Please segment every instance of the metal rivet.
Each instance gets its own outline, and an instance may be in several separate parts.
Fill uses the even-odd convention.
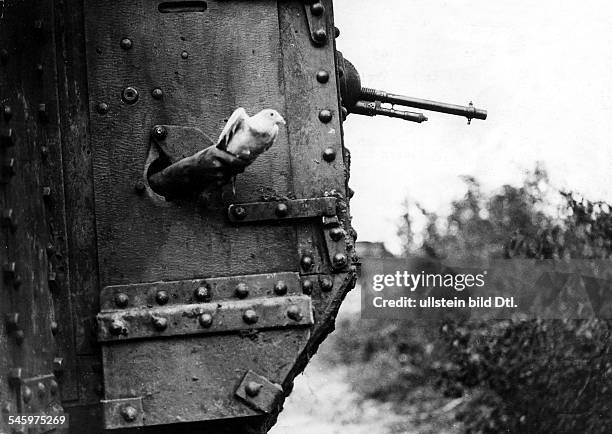
[[[325,10],[325,8],[323,4],[319,2],[318,2],[311,5],[310,8],[313,15],[319,16],[323,14]]]
[[[120,413],[123,418],[126,422],[131,422],[135,421],[138,415],[138,411],[134,407],[130,405],[126,405],[121,409]]]
[[[307,295],[309,295],[312,293],[313,285],[312,281],[308,279],[307,279],[302,282],[302,292]]]
[[[139,94],[137,89],[131,86],[127,86],[122,92],[121,99],[127,104],[132,104],[136,103],[139,97]]]
[[[6,129],[2,129],[2,131],[0,134],[0,145],[3,147],[10,147],[14,146],[14,131],[11,127]]]
[[[249,289],[245,282],[241,282],[236,285],[235,290],[235,295],[239,298],[246,298],[249,293]]]
[[[280,203],[276,206],[275,213],[277,217],[286,217],[288,213],[289,210],[287,204],[283,203]]]
[[[327,162],[332,162],[335,160],[336,156],[336,152],[333,148],[329,147],[325,149],[322,154],[322,158]]]
[[[152,317],[152,323],[154,327],[157,331],[163,331],[167,329],[168,323],[167,319],[162,317]]]
[[[321,122],[325,123],[329,123],[332,119],[332,114],[330,110],[324,109],[319,112],[319,116],[318,116]]]
[[[333,282],[330,278],[324,277],[326,278],[321,279],[320,285],[322,291],[327,292],[331,291],[333,288]]]
[[[16,160],[13,158],[11,158],[3,164],[2,169],[2,175],[5,181],[8,180],[5,178],[10,178],[16,175]]]
[[[9,54],[7,50],[3,48],[1,49],[0,50],[0,61],[3,63],[1,64],[6,64],[8,60]]]
[[[342,120],[345,121],[348,116],[348,111],[346,107],[342,106],[341,108]]]
[[[1,222],[2,226],[8,228],[12,231],[14,232],[17,228],[17,223],[14,211],[11,207],[8,209],[3,211],[2,216]]]
[[[128,306],[129,301],[129,297],[124,293],[116,293],[114,297],[114,301],[117,307],[124,308]]]
[[[44,186],[42,189],[42,193],[43,199],[48,200],[51,196],[51,188],[48,186]]]
[[[181,56],[181,58],[186,59],[189,57],[189,53],[186,51],[182,51]]]
[[[143,195],[146,190],[146,188],[145,183],[141,180],[137,181],[136,181],[134,185],[134,191],[139,195]]]
[[[43,27],[43,21],[40,19],[34,21],[34,30],[38,32],[42,31]]]
[[[58,331],[59,327],[57,322],[56,321],[52,321],[50,325],[50,330],[51,328],[52,335],[56,335]]]
[[[344,236],[345,234],[343,229],[338,227],[334,228],[332,228],[329,233],[330,233],[330,236],[333,241],[338,241],[345,237]]]
[[[241,206],[236,206],[232,208],[232,213],[236,219],[237,219],[241,220],[245,218],[247,214],[247,212],[245,208]]]
[[[160,125],[158,125],[152,128],[152,136],[155,138],[159,140],[165,139],[167,135],[167,131],[166,128]]]
[[[59,287],[59,285],[57,281],[57,276],[56,272],[50,271],[48,273],[48,279],[49,290],[52,291],[56,291]]]
[[[42,75],[44,69],[42,64],[41,63],[37,63],[35,66],[35,72],[40,75]]]
[[[49,386],[50,394],[54,396],[57,394],[59,388],[58,384],[55,380],[51,380]]]
[[[301,321],[302,317],[301,311],[299,307],[296,305],[291,305],[287,310],[287,316],[291,319],[295,321]]]
[[[25,334],[23,330],[16,330],[14,334],[16,344],[19,345],[20,345],[24,342],[25,338]]]
[[[329,80],[329,74],[328,72],[324,70],[317,71],[316,78],[319,83],[327,83]]]
[[[288,292],[288,288],[287,284],[283,281],[279,281],[275,284],[274,289],[275,294],[280,295],[284,295]]]
[[[202,327],[207,328],[211,327],[211,326],[213,322],[213,316],[208,313],[204,313],[199,316],[199,322]]]
[[[37,392],[39,397],[42,398],[46,395],[46,387],[43,382],[38,382],[37,387]]]
[[[243,314],[243,319],[245,323],[249,324],[253,324],[257,322],[259,318],[257,313],[252,309],[247,309]]]
[[[16,263],[14,262],[9,262],[4,264],[3,269],[3,276],[5,281],[8,282],[13,281],[16,277]]]
[[[47,122],[49,119],[46,104],[44,103],[42,103],[38,105],[38,112],[39,118],[41,122]]]
[[[13,387],[15,387],[21,384],[21,381],[23,377],[23,369],[20,367],[16,367],[18,368],[13,368],[9,370],[8,376],[9,382]]]
[[[12,109],[10,106],[5,106],[3,110],[3,115],[6,122],[7,120],[7,122],[11,119],[13,114]]]
[[[316,30],[313,35],[316,42],[321,43],[325,42],[327,38],[327,34],[325,29],[321,28],[321,29]]]
[[[346,255],[341,253],[338,253],[334,255],[332,262],[333,267],[336,268],[342,268],[346,266],[348,261]]]
[[[6,414],[11,412],[12,408],[12,407],[10,402],[4,402],[2,405],[2,413],[4,413]]]
[[[154,88],[151,93],[153,98],[157,100],[159,100],[163,98],[163,91],[159,88]]]
[[[263,386],[257,382],[251,381],[245,385],[245,391],[248,396],[253,397],[257,396],[259,394],[260,390]]]
[[[120,47],[125,50],[128,50],[132,48],[132,40],[128,38],[123,38],[120,42]]]
[[[169,295],[167,291],[163,290],[159,290],[156,294],[156,298],[155,296],[156,302],[160,305],[164,305],[168,303],[169,299]]]
[[[109,331],[112,335],[117,336],[121,335],[126,333],[126,329],[124,324],[122,321],[118,320],[113,320],[109,326]]]
[[[202,283],[194,292],[194,296],[197,300],[202,302],[206,302],[210,300],[212,296],[210,287],[207,283]]]
[[[334,38],[338,38],[340,35],[340,31],[338,27],[334,26]]]
[[[99,102],[96,107],[96,111],[100,114],[104,114],[108,113],[109,109],[109,105],[108,104],[104,102]]]
[[[32,391],[28,386],[24,386],[22,390],[22,398],[24,403],[28,403],[31,400],[32,396]]]
[[[19,313],[15,312],[11,313],[7,313],[5,319],[7,331],[11,332],[19,329],[18,325],[19,321]]]
[[[303,270],[308,271],[311,269],[314,263],[312,256],[308,255],[303,255],[300,262]]]

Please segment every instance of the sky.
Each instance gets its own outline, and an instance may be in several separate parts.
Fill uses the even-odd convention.
[[[493,190],[505,184],[520,184],[526,170],[533,169],[538,161],[543,162],[554,186],[578,192],[590,199],[612,201],[612,94],[612,18],[608,2],[597,0],[570,1],[544,0],[537,1],[443,0],[334,0],[335,23],[341,32],[336,47],[358,68],[363,85],[405,95],[464,105],[472,101],[476,107],[489,110],[487,121],[475,120],[468,126],[465,118],[428,112],[429,121],[421,124],[386,118],[350,115],[344,125],[345,143],[352,155],[351,186],[356,193],[351,203],[354,226],[359,234],[358,241],[383,241],[389,250],[397,254],[402,250],[397,234],[406,199],[444,216],[450,210],[450,202],[466,193],[460,175],[474,175],[486,190]]]

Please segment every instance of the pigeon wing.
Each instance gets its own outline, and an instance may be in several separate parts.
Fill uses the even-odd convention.
[[[238,107],[232,114],[228,120],[220,135],[217,143],[217,147],[222,150],[227,150],[228,145],[232,138],[235,133],[249,117],[243,107]]]

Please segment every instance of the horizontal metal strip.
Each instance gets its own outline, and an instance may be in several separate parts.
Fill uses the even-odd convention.
[[[216,303],[208,303],[149,308],[135,308],[98,314],[98,340],[102,342],[122,341],[134,339],[153,338],[184,335],[207,334],[254,329],[265,329],[313,325],[311,298],[307,296],[290,296],[288,297],[262,298]]]
[[[263,202],[257,202],[237,204],[230,205],[228,209],[228,217],[232,223],[250,223],[268,221],[278,221],[309,218],[336,215],[336,197],[322,197],[317,198]]]
[[[292,272],[275,273],[202,279],[195,279],[176,281],[143,283],[124,285],[108,286],[101,291],[100,298],[101,312],[112,311],[119,309],[174,305],[196,304],[206,302],[216,302],[235,299],[249,299],[258,297],[280,295],[301,295],[302,291],[298,273]]]

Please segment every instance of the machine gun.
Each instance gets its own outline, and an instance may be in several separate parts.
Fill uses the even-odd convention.
[[[343,57],[342,53],[336,52],[339,70],[340,88],[342,101],[342,105],[346,110],[345,116],[351,113],[362,115],[373,116],[380,115],[398,118],[419,123],[429,120],[424,114],[395,109],[395,105],[403,106],[461,116],[466,116],[469,125],[472,119],[486,120],[488,111],[476,108],[471,101],[468,106],[455,105],[389,93],[375,89],[362,87],[360,76],[353,64]],[[384,103],[392,105],[384,108]]]

